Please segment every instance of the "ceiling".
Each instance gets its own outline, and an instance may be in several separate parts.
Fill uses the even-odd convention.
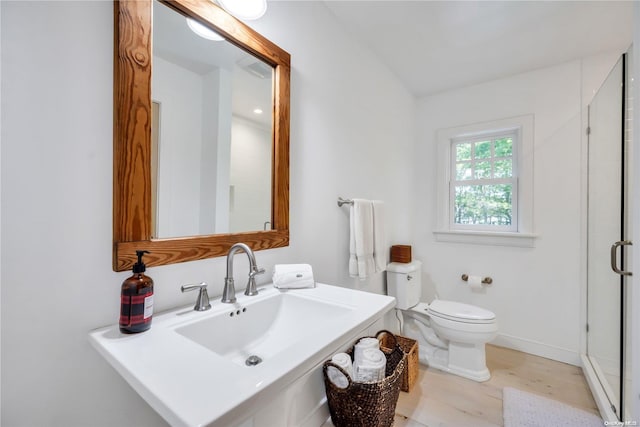
[[[203,76],[218,68],[226,70],[231,77],[232,113],[242,117],[269,128],[272,123],[272,68],[250,54],[227,41],[213,41],[202,38],[189,29],[185,16],[157,2],[154,2],[153,13],[153,54],[193,73]],[[254,112],[259,108],[263,113]]]
[[[579,58],[615,49],[623,52],[630,46],[632,38],[633,1],[433,1],[365,0],[353,1],[325,0],[325,4],[354,37],[372,50],[405,85],[415,96],[424,96],[554,65]]]

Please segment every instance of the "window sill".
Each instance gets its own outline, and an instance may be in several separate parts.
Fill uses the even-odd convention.
[[[529,233],[511,232],[470,231],[462,230],[437,230],[433,232],[437,241],[444,242],[473,244],[518,247],[535,247],[534,242],[537,235]]]

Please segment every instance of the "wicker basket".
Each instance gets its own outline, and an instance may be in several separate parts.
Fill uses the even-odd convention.
[[[410,392],[417,380],[419,372],[419,348],[418,343],[416,340],[404,337],[399,335],[395,335],[395,342],[397,343],[407,356],[404,370],[402,376],[402,381],[401,390],[405,392]],[[381,338],[381,347],[388,349],[392,348],[394,344],[393,340],[387,334]]]
[[[332,421],[335,427],[389,427],[393,425],[396,405],[398,400],[403,373],[406,361],[406,355],[397,342],[389,348],[381,348],[387,359],[385,379],[374,382],[353,382],[344,370],[329,360],[325,362],[323,368],[325,387]],[[327,373],[328,367],[334,367],[342,373],[348,380],[347,388],[340,388],[330,381]],[[377,333],[376,336],[379,340],[381,335],[386,335],[387,340],[396,338],[392,333],[384,330]],[[353,346],[347,353],[353,358]]]

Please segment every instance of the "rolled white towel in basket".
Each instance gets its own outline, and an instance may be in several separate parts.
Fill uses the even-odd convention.
[[[355,367],[355,381],[360,382],[372,382],[379,381],[385,378],[386,358],[385,354],[378,349],[372,348],[367,348],[362,351],[362,358]]]
[[[353,377],[353,369],[351,357],[345,353],[337,353],[331,358],[332,362],[339,366],[347,372],[352,379]]]
[[[353,379],[353,370],[352,363],[351,359],[349,355],[345,353],[337,353],[332,357],[331,361],[342,368]],[[334,366],[330,366],[327,370],[327,374],[331,382],[340,388],[346,388],[348,385],[348,379],[338,370]]]
[[[364,349],[370,348],[379,349],[380,345],[378,339],[370,337],[366,337],[361,339],[354,345],[354,368],[362,359],[362,353]]]
[[[272,276],[274,287],[282,289],[290,289],[311,288],[315,287],[315,282],[311,265],[307,264],[279,264],[274,266],[273,276]]]

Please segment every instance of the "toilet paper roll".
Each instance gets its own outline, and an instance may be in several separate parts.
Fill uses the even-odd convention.
[[[469,275],[467,281],[469,285],[472,290],[479,290],[483,289],[482,278],[481,276]]]

